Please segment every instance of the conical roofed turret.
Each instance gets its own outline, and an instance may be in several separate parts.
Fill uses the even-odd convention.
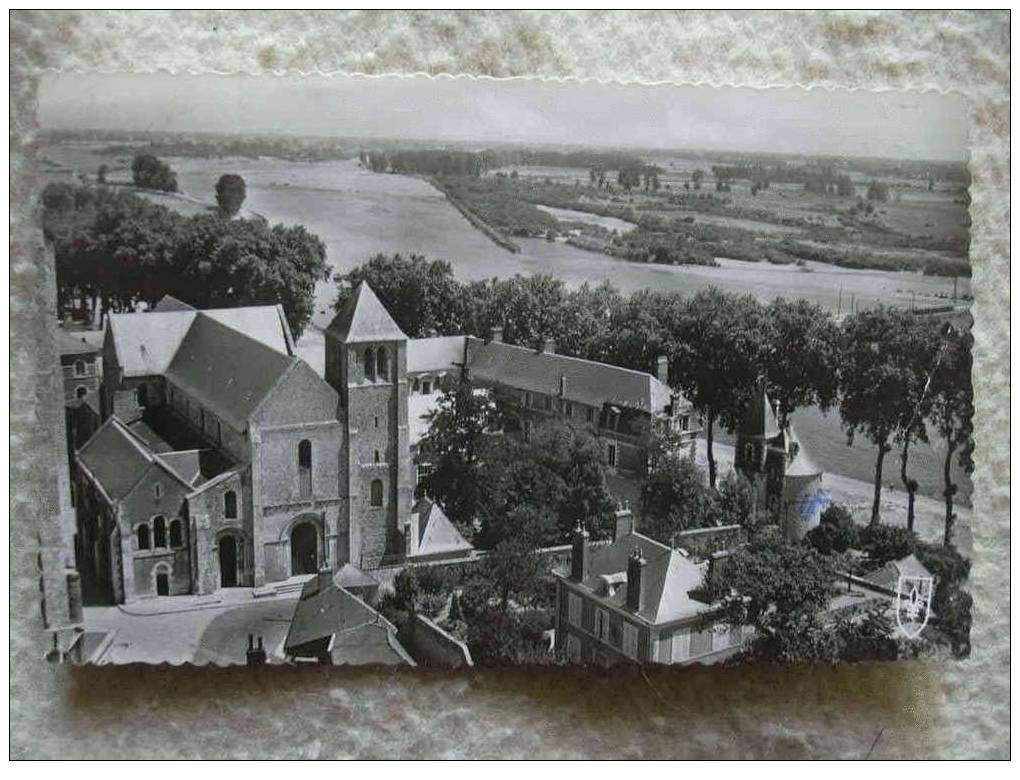
[[[759,380],[754,389],[751,402],[745,411],[737,433],[742,437],[770,439],[778,435],[781,430],[771,403],[768,399],[763,381]]]
[[[363,280],[357,286],[351,296],[325,331],[342,343],[381,342],[406,340],[406,336],[387,311],[367,282]]]

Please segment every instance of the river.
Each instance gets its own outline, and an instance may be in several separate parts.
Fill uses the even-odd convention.
[[[805,297],[836,313],[879,304],[904,305],[941,302],[929,296],[953,294],[953,280],[914,273],[848,269],[809,261],[806,272],[796,267],[722,259],[718,268],[698,266],[666,266],[626,262],[564,244],[537,239],[520,239],[521,253],[505,251],[478,231],[432,187],[419,178],[368,172],[352,160],[304,163],[268,158],[258,160],[169,158],[184,193],[211,199],[218,176],[226,172],[242,174],[248,187],[245,208],[278,222],[302,224],[325,241],[330,265],[341,272],[362,263],[375,253],[416,253],[450,260],[457,278],[468,280],[538,273],[555,275],[571,287],[608,281],[626,293],[645,288],[683,290],[691,293],[713,285],[729,291],[752,294],[765,302],[777,297]],[[867,481],[873,479],[874,447],[861,440],[848,448],[837,416],[810,409],[797,412],[793,421],[806,449],[824,470]],[[926,495],[941,495],[941,447],[918,444],[912,449],[912,472]],[[330,283],[319,287],[314,323],[320,327],[329,322],[334,290]],[[897,457],[886,458],[885,483],[899,485]],[[969,292],[968,280],[960,280],[959,292]],[[969,485],[963,485],[961,498],[969,496]]]

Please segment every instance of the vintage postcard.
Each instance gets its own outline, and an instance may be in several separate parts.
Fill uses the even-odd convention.
[[[39,89],[40,227],[57,268],[56,330],[63,383],[62,510],[40,531],[44,618],[52,636],[50,659],[81,664],[363,664],[404,666],[821,663],[966,657],[970,651],[972,415],[967,112],[958,97],[930,93],[775,90],[426,77],[247,78],[63,73],[44,76]]]

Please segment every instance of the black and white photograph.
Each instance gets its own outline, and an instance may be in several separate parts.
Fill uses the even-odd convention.
[[[953,662],[971,654],[971,473],[974,468],[968,116],[958,96],[926,92],[766,89],[431,77],[276,78],[63,73],[44,76],[39,91],[40,226],[56,269],[56,329],[64,405],[60,512],[40,531],[43,616],[52,641],[47,658],[69,664],[500,666],[844,663],[917,659]]]

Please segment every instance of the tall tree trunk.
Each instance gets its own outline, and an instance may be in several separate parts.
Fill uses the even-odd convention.
[[[915,509],[915,498],[918,485],[917,481],[909,477],[907,473],[908,454],[910,442],[910,436],[908,434],[904,436],[904,442],[900,457],[901,463],[901,479],[907,492],[908,497],[907,518],[907,527],[909,531],[914,531]]]
[[[713,447],[715,414],[712,411],[707,415],[706,432],[706,447],[710,487],[714,490],[716,485],[716,463],[714,457]]]
[[[957,487],[951,480],[951,462],[956,449],[956,442],[951,438],[947,438],[947,451],[943,466],[944,486],[944,496],[946,509],[943,545],[949,546],[953,539],[955,515],[954,511],[954,497]]]
[[[875,468],[874,496],[870,521],[870,526],[875,526],[879,524],[880,516],[880,506],[883,466],[884,458],[890,447],[884,438],[879,445],[879,450]]]

